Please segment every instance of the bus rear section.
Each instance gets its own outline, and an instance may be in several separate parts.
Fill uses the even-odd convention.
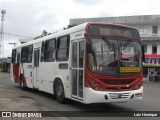
[[[85,103],[96,103],[117,102],[121,102],[133,100],[142,100],[143,92],[143,80],[142,63],[143,55],[140,40],[139,34],[137,30],[129,27],[118,25],[93,24],[89,24],[86,30],[86,43],[85,66],[84,75],[85,73],[84,80],[84,89]]]

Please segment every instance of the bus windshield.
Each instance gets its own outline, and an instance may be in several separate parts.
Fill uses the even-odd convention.
[[[142,68],[141,63],[141,46],[139,42],[134,42],[130,40],[118,40],[118,37],[117,40],[107,39],[103,39],[103,37],[100,39],[89,39],[87,44],[88,63],[88,67],[92,72],[100,74],[109,75],[129,75],[135,73],[140,72],[141,68]],[[138,68],[138,70],[126,70],[130,68]],[[123,70],[121,72],[121,69],[125,69]]]

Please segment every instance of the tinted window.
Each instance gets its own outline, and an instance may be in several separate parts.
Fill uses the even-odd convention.
[[[60,38],[57,40],[57,60],[61,61],[65,61],[68,60],[69,54],[69,36],[65,36]]]
[[[82,68],[83,68],[83,64],[84,56],[84,48],[85,48],[84,44],[85,46],[84,41],[80,41],[79,44],[79,67]]]
[[[44,60],[44,56],[45,44],[46,43],[42,42],[41,49],[41,62],[45,61]]]
[[[28,52],[28,47],[23,47],[21,53],[21,62],[23,63],[27,62]]]
[[[44,61],[47,62],[53,62],[55,59],[55,40],[53,39],[51,40],[49,40],[45,42],[44,55]]]
[[[32,58],[33,50],[33,45],[29,45],[31,46],[28,46],[28,53],[27,62],[30,63],[32,62]]]
[[[77,42],[75,42],[73,43],[72,52],[72,65],[75,69],[77,66]]]
[[[16,61],[16,50],[12,50],[12,63],[15,63]]]
[[[20,63],[20,53],[17,53],[17,63]]]

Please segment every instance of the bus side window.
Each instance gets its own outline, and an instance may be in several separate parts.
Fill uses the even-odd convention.
[[[52,40],[48,40],[45,42],[44,55],[44,62],[53,62],[55,59],[55,39],[50,39]]]
[[[21,56],[21,62],[23,63],[27,62],[28,51],[28,47],[22,47]]]
[[[17,64],[20,64],[20,53],[17,53]]]
[[[16,49],[15,49],[13,50],[12,51],[12,63],[16,63],[16,52],[17,54]]]
[[[70,40],[69,36],[64,36],[59,38],[58,38],[57,42],[57,46],[56,59],[59,61],[67,61],[69,57],[69,45],[70,43],[69,38]]]
[[[80,41],[79,44],[79,67],[82,68],[83,68],[83,64],[84,56],[84,51],[85,45],[84,41]]]
[[[41,62],[45,61],[44,60],[44,54],[45,42],[43,40],[41,47]]]
[[[32,62],[33,49],[33,45],[29,45],[31,46],[28,46],[28,53],[27,62],[30,63]]]

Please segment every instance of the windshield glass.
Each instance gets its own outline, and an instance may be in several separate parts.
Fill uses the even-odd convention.
[[[90,39],[88,42],[87,50],[88,54],[88,66],[91,71],[97,73],[107,75],[116,75],[123,74],[123,75],[127,74],[132,74],[136,72],[139,72],[141,68],[141,48],[140,43],[136,42],[132,42],[129,40],[117,40],[105,39],[101,38],[103,39]],[[134,66],[134,69],[134,70],[132,70],[129,68],[133,68]],[[135,71],[134,71],[135,69],[137,70]],[[122,72],[121,70],[122,68]]]

